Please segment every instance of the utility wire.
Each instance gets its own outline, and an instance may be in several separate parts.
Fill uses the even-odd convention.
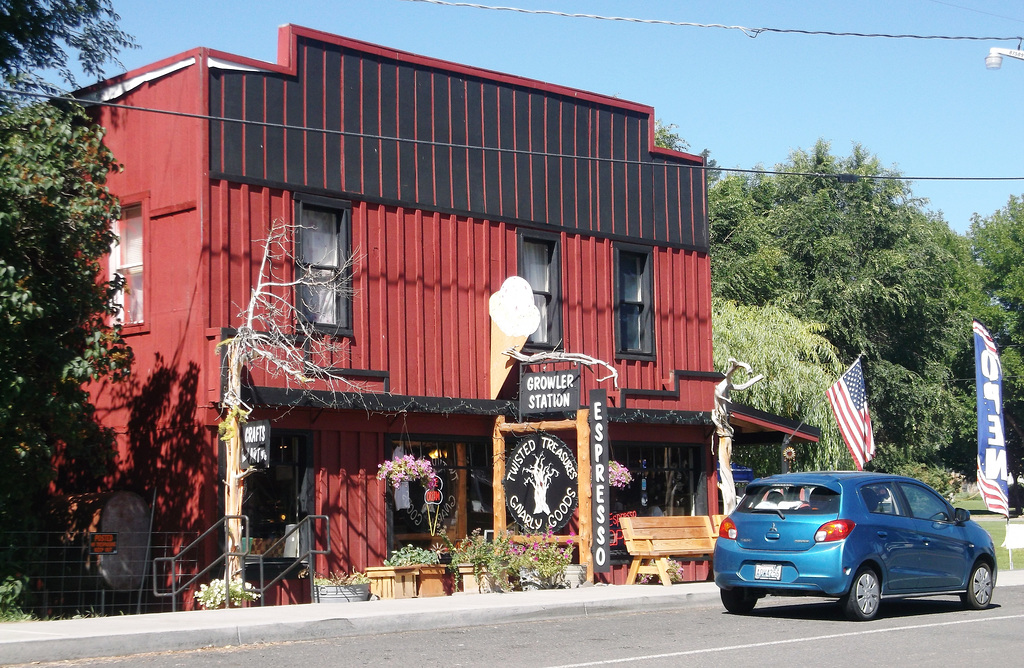
[[[654,164],[649,161],[587,155],[580,155],[522,149],[465,144],[375,134],[334,129],[310,127],[271,122],[161,109],[81,99],[67,95],[62,96],[4,88],[0,88],[0,94],[16,95],[76,104],[88,107],[99,106],[121,110],[160,114],[209,121],[303,132],[310,132],[377,141],[387,141],[448,149],[471,150],[544,158],[580,160],[603,163],[643,166]],[[725,172],[743,174],[834,178],[841,182],[851,183],[861,179],[880,181],[929,181],[974,182],[1024,181],[1024,176],[904,176],[892,174],[878,174],[870,175],[856,174],[734,168],[706,165],[685,165],[689,168],[713,172]]]
[[[736,25],[674,21],[658,19],[650,19],[565,12],[553,10],[530,9],[502,6],[495,6],[464,2],[452,2],[444,0],[402,0],[408,2],[416,2],[441,6],[521,13],[525,14],[557,16],[567,18],[574,18],[684,27],[708,28],[740,31],[750,38],[755,38],[763,33],[796,34],[811,36],[878,38],[929,40],[993,41],[1021,41],[1024,37],[1018,36],[997,37],[902,34],[827,31],[762,27],[748,27]]]

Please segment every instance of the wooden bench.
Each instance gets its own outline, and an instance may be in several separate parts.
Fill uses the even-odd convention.
[[[717,536],[711,516],[662,516],[658,517],[623,517],[619,519],[626,548],[633,558],[627,577],[626,584],[634,584],[639,574],[658,574],[663,585],[668,586],[672,584],[668,569],[670,558],[711,561]]]

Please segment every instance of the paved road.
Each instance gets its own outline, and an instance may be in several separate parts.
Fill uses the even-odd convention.
[[[648,612],[629,611],[586,617],[579,616],[539,621],[518,621],[467,627],[400,632],[294,642],[285,642],[212,649],[169,652],[34,666],[136,666],[146,668],[169,668],[173,666],[331,665],[488,666],[511,664],[555,668],[628,664],[644,666],[684,666],[762,665],[769,656],[771,665],[793,666],[820,665],[839,666],[896,665],[903,667],[946,665],[1007,665],[1007,657],[1019,657],[1019,630],[1024,622],[1024,586],[999,588],[994,605],[985,611],[965,611],[956,598],[885,602],[880,618],[863,624],[846,621],[834,602],[815,599],[766,599],[748,616],[729,615],[714,601],[702,600],[680,609]]]

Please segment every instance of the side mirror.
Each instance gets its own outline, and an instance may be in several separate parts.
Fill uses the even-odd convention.
[[[955,508],[954,513],[954,520],[957,524],[961,524],[965,523],[970,520],[971,515],[969,511],[965,509],[961,508]]]

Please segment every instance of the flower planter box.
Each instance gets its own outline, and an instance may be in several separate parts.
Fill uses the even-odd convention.
[[[365,601],[369,600],[371,592],[369,584],[357,584],[353,585],[316,585],[314,591],[314,595],[316,603],[339,603]]]
[[[370,567],[365,570],[370,579],[370,590],[372,594],[383,600],[401,598],[414,598],[417,594],[417,576],[420,566],[392,567],[384,566],[380,567]]]
[[[417,596],[422,597],[428,597],[450,595],[454,588],[454,580],[453,575],[449,573],[446,565],[427,565],[419,566]]]
[[[500,586],[496,582],[494,577],[484,568],[478,578],[473,564],[460,564],[458,567],[462,585],[461,590],[467,594],[492,593],[501,591]]]

